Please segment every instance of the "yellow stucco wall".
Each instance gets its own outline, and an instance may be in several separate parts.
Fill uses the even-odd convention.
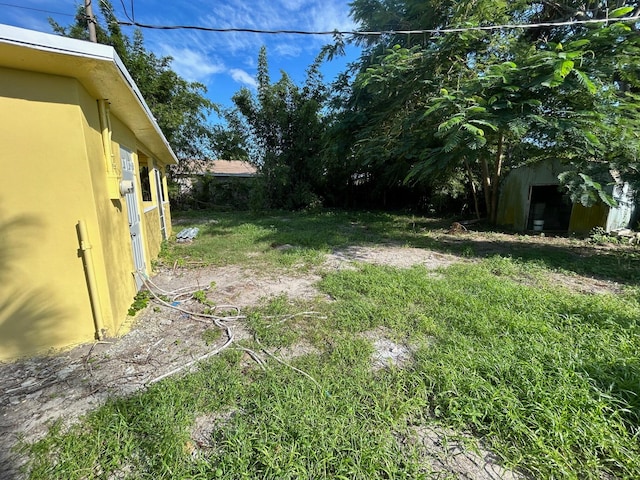
[[[87,152],[82,131],[82,117],[80,113],[77,81],[68,78],[48,76],[0,68],[0,144],[2,148],[0,184],[0,208],[3,224],[2,233],[3,279],[0,294],[0,359],[12,358],[91,339],[94,333],[92,313],[87,291],[82,260],[78,255],[79,244],[76,225],[81,218],[93,225],[97,223],[86,156]]]
[[[160,250],[162,240],[160,223],[160,219],[157,206],[153,208],[153,209],[144,213],[145,221],[145,234],[148,256],[148,262],[149,262],[158,257]]]
[[[163,210],[165,218],[166,238],[170,237],[172,233],[171,224],[171,219],[170,204],[168,194],[168,188],[166,174],[166,166],[159,164],[157,166],[161,176],[161,184],[160,186],[164,193],[163,198],[159,199],[158,202],[161,206]]]
[[[170,210],[170,206],[169,201],[165,202],[163,207],[165,211],[165,215],[167,232],[167,238],[171,236],[172,232],[171,214]]]
[[[80,248],[77,225],[80,220],[86,223],[93,260],[100,307],[107,335],[114,334],[125,319],[136,292],[126,204],[123,200],[111,200],[107,193],[106,170],[97,103],[77,81],[71,78],[0,68],[0,143],[2,147],[0,185],[0,361],[93,340],[95,336],[94,320]],[[158,222],[148,222],[140,204],[147,269],[161,247]],[[112,148],[118,165],[120,143],[134,152],[142,148],[131,131],[116,118],[112,116],[113,136]]]
[[[108,197],[106,177],[107,166],[104,157],[96,99],[92,98],[81,88],[81,106],[83,114],[83,126],[88,148],[88,160],[95,199],[96,224],[88,227],[91,241],[94,245],[93,254],[101,297],[102,310],[105,318],[106,333],[113,335],[118,329],[120,324],[126,317],[128,309],[132,302],[137,290],[132,273],[133,260],[129,238],[129,229],[124,199],[113,200]],[[131,132],[112,116],[112,150],[116,164],[120,172],[119,144],[135,144],[135,138]]]

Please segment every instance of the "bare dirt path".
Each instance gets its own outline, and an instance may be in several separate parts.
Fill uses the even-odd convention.
[[[59,354],[0,364],[2,387],[0,391],[0,479],[23,478],[17,471],[24,461],[21,456],[10,452],[20,439],[32,442],[45,435],[50,423],[57,420],[72,422],[103,403],[108,397],[128,395],[142,388],[157,376],[183,366],[217,347],[207,344],[203,335],[212,325],[170,308],[156,305],[146,309],[139,314],[131,331],[123,336],[96,343],[83,345]],[[313,298],[320,294],[315,285],[320,278],[318,273],[283,275],[263,273],[234,266],[191,269],[163,269],[152,279],[158,287],[171,291],[188,286],[205,288],[215,281],[215,292],[211,293],[217,304],[228,303],[242,308],[257,305],[262,298],[285,294],[292,298]],[[490,453],[482,450],[475,453],[465,450],[458,441],[445,442],[446,431],[417,430],[412,438],[404,440],[419,443],[434,470],[445,476],[474,479],[516,478],[515,474],[499,467]],[[354,262],[368,262],[405,268],[419,264],[429,268],[437,268],[464,260],[457,257],[428,250],[393,246],[352,247],[329,254],[322,268],[326,270],[353,268]],[[373,341],[378,351],[371,366],[381,361],[403,362],[410,353],[405,346],[397,345],[380,333]],[[237,339],[249,336],[239,321],[233,328]],[[180,305],[187,309],[198,307],[187,303]],[[578,284],[583,287],[589,280],[583,279]]]

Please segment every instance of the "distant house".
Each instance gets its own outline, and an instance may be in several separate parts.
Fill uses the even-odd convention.
[[[212,177],[221,179],[240,178],[251,178],[257,176],[257,169],[248,162],[236,160],[225,160],[195,161],[186,162],[181,169],[181,172],[174,175],[175,180],[179,186],[179,191],[181,195],[188,195],[192,193],[194,188],[203,177]]]
[[[257,176],[257,168],[245,161],[231,160],[214,160],[212,161],[193,161],[182,166],[181,173],[174,174],[173,178],[179,187],[179,198],[178,203],[184,206],[204,207],[209,206],[230,206],[242,208],[246,208],[249,198],[249,192],[251,184],[251,180]]]
[[[216,160],[211,162],[208,173],[219,178],[247,178],[254,177],[257,173],[257,169],[249,163],[244,161],[230,160]]]
[[[92,340],[118,331],[151,263],[158,255],[162,240],[170,235],[171,224],[165,170],[176,158],[134,82],[112,47],[0,25],[0,140],[2,146],[0,186],[0,360],[11,359]]]
[[[585,207],[579,203],[572,203],[568,195],[560,186],[558,175],[566,170],[559,162],[548,161],[528,166],[522,166],[511,171],[502,185],[499,201],[497,223],[521,231],[529,230],[586,233],[590,232],[595,227],[603,227],[607,232],[630,227],[637,210],[634,193],[627,184],[609,187],[609,192],[618,203],[618,207],[610,207],[601,202],[589,207]]]

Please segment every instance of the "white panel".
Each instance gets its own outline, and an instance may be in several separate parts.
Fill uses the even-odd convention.
[[[134,271],[138,271],[145,272],[146,268],[142,238],[142,233],[140,213],[137,198],[137,184],[135,176],[135,168],[132,153],[121,146],[120,151],[123,175],[123,180],[129,180],[133,182],[134,188],[132,192],[125,194],[125,199],[130,230],[132,251],[134,263]],[[142,286],[142,280],[135,275],[136,283],[140,289]]]

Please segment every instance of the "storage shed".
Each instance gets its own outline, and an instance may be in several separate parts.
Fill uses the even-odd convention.
[[[572,203],[567,192],[561,188],[558,175],[567,169],[559,162],[547,161],[514,169],[507,175],[501,188],[498,208],[497,223],[521,231],[525,230],[588,233],[595,227],[601,227],[608,231],[626,228],[632,225],[636,211],[636,202],[633,190],[626,184],[608,187],[608,192],[618,203],[618,207],[610,207],[600,202],[588,208],[579,203]]]
[[[171,222],[165,175],[166,166],[176,162],[176,158],[134,82],[112,47],[8,26],[0,25],[0,142],[2,148],[0,186],[0,360],[6,360],[93,340],[118,331],[141,284],[139,273],[149,274],[151,262],[158,256],[162,240],[170,235]]]

